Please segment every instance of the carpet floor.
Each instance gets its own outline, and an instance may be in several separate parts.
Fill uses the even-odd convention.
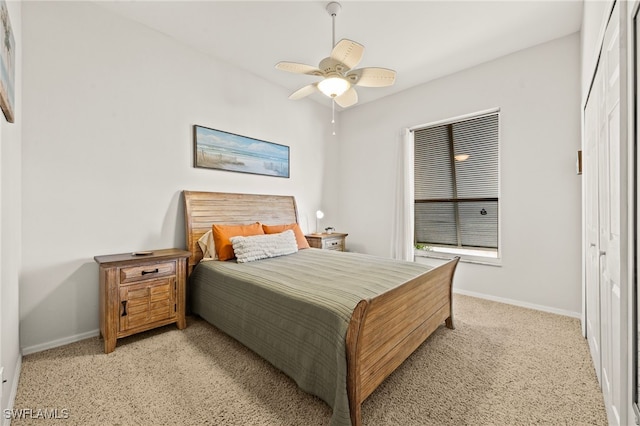
[[[11,425],[44,424],[113,425],[329,425],[331,410],[324,402],[298,389],[294,382],[245,347],[199,318],[189,317],[187,329],[180,331],[172,325],[118,340],[116,352],[104,355],[102,341],[96,337],[24,357],[14,409],[18,415]],[[606,413],[586,341],[581,335],[579,320],[460,295],[454,295],[455,331],[441,327],[365,401],[362,408],[364,425],[607,425]],[[43,420],[44,410],[58,415],[58,420]]]

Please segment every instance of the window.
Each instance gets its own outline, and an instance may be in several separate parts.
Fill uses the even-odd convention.
[[[414,130],[414,200],[415,240],[416,248],[429,251],[494,258],[498,257],[499,172],[498,168],[499,112],[494,112],[456,120]]]

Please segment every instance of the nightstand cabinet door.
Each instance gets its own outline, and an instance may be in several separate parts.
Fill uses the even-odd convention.
[[[133,331],[137,328],[148,327],[148,325],[156,322],[170,320],[176,317],[177,313],[177,283],[175,277],[169,277],[169,278],[146,281],[120,287],[120,295],[119,300],[120,304],[119,325],[119,332],[124,332]]]

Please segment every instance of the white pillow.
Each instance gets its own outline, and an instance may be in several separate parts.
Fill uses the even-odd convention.
[[[291,254],[298,251],[297,241],[294,233],[291,229],[281,233],[250,236],[246,237],[241,236],[231,237],[230,240],[233,246],[234,252],[238,263],[243,263],[268,258]]]
[[[199,245],[202,251],[203,255],[203,260],[210,260],[217,259],[217,253],[216,253],[214,240],[212,230],[209,231],[202,235],[198,241],[198,245]]]

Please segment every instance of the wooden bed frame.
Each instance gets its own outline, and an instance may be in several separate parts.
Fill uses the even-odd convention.
[[[360,301],[353,312],[346,336],[347,385],[352,426],[361,426],[361,404],[377,387],[443,323],[453,330],[452,289],[453,276],[459,259],[458,257],[374,298]],[[274,225],[299,222],[295,199],[291,196],[283,196],[184,191],[185,219],[187,248],[192,254],[188,261],[189,275],[203,255],[196,241],[215,224],[243,224],[257,222]]]

